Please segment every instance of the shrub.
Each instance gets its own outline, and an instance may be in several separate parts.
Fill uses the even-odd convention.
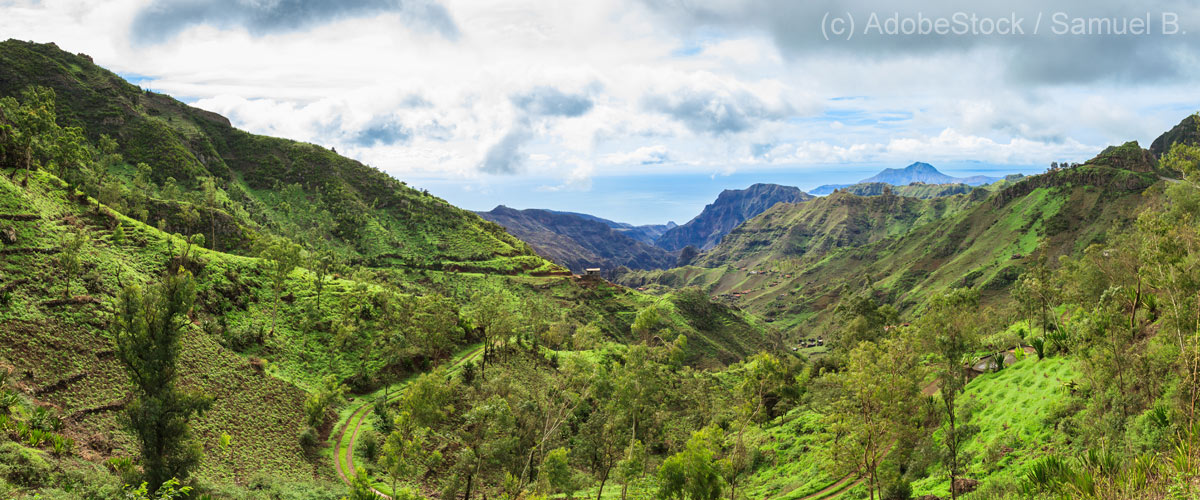
[[[20,396],[15,392],[10,390],[0,393],[0,413],[9,413],[12,409],[20,404]]]
[[[378,439],[375,432],[366,432],[362,436],[356,451],[359,455],[370,461],[374,461],[378,452]]]
[[[911,498],[912,492],[910,483],[902,479],[901,479],[885,486],[881,494],[881,498],[884,500],[908,500]]]
[[[40,447],[47,438],[47,432],[40,429],[34,428],[29,430],[25,439],[26,444],[31,447]]]
[[[138,479],[141,474],[130,457],[114,457],[109,459],[105,463],[106,466],[120,477],[122,484],[134,484]]]
[[[307,451],[312,451],[319,445],[319,435],[318,430],[311,426],[307,426],[300,434],[299,439],[300,445]]]
[[[51,483],[52,466],[42,457],[42,453],[37,450],[26,448],[15,442],[7,442],[0,445],[0,476],[20,486],[31,487],[40,487]]]
[[[1033,463],[1026,472],[1026,491],[1051,491],[1057,489],[1060,484],[1070,478],[1073,474],[1066,462],[1051,454]]]
[[[1056,352],[1061,354],[1065,354],[1069,352],[1069,342],[1068,333],[1063,329],[1054,328],[1052,323],[1048,326],[1052,328],[1047,332],[1046,339]]]

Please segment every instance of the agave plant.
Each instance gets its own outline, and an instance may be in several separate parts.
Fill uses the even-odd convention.
[[[1045,339],[1041,337],[1038,337],[1031,340],[1031,345],[1035,350],[1039,360],[1044,359],[1045,355],[1045,349],[1046,343]]]
[[[54,455],[62,457],[69,454],[74,447],[75,443],[73,439],[56,434],[52,434],[51,439],[52,451]]]
[[[20,401],[20,397],[14,392],[10,390],[0,392],[0,413],[6,414],[11,413],[11,410],[19,405]],[[2,370],[0,373],[4,373]]]
[[[31,447],[40,447],[45,441],[47,437],[47,432],[41,429],[33,428],[29,430],[28,435],[25,440],[26,444]]]
[[[1049,455],[1033,463],[1026,472],[1026,482],[1032,490],[1045,491],[1056,491],[1065,480],[1074,474],[1067,464],[1056,456]]]

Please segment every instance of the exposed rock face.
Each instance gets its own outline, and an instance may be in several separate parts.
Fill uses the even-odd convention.
[[[773,184],[755,184],[744,190],[724,190],[713,204],[707,205],[701,213],[686,224],[667,231],[655,244],[660,247],[669,251],[678,251],[690,245],[702,250],[707,250],[715,246],[727,234],[743,222],[760,214],[779,203],[795,203],[814,198],[798,188]]]
[[[1151,145],[1149,151],[1155,158],[1160,158],[1168,152],[1173,144],[1178,143],[1195,144],[1200,142],[1200,118],[1196,115],[1190,115],[1185,118],[1177,125],[1154,140]]]

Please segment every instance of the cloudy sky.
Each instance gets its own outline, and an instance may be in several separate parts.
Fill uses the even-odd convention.
[[[952,174],[1038,172],[1054,160],[1084,161],[1106,145],[1136,139],[1144,145],[1200,106],[1196,72],[1200,11],[1196,2],[1014,1],[1003,6],[971,7],[962,2],[669,0],[507,1],[415,0],[0,0],[0,37],[52,42],[72,52],[82,52],[135,83],[228,116],[236,126],[252,131],[330,146],[467,208],[486,210],[498,204],[580,211],[633,223],[685,222],[722,189],[775,181],[805,188],[860,179],[879,169],[925,160]],[[948,33],[893,33],[945,19]]]

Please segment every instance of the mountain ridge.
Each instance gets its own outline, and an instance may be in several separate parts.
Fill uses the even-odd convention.
[[[842,189],[859,184],[884,183],[896,186],[901,186],[915,183],[930,184],[964,184],[972,187],[997,181],[1003,178],[979,175],[964,177],[955,177],[942,173],[929,163],[921,162],[915,162],[903,168],[886,168],[873,176],[851,184],[826,184],[808,191],[809,194],[818,195],[827,195],[838,189]]]
[[[756,183],[745,189],[723,190],[714,202],[705,206],[701,213],[684,224],[666,231],[658,241],[656,245],[669,251],[677,251],[689,246],[702,250],[706,250],[714,246],[730,231],[746,220],[760,214],[778,203],[792,203],[806,201],[814,197],[795,187],[764,183]]]
[[[476,212],[483,218],[504,227],[508,233],[528,243],[541,255],[578,273],[582,273],[584,269],[595,267],[611,269],[621,266],[637,269],[660,269],[669,267],[675,263],[676,257],[669,252],[636,239],[626,232],[635,227],[583,214],[537,209],[518,210],[501,205],[488,212]]]

